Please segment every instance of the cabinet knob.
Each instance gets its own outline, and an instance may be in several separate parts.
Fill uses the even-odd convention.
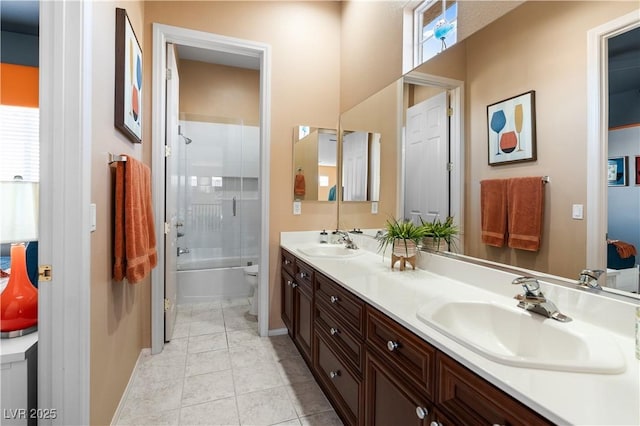
[[[335,335],[339,333],[339,330],[337,328],[331,327],[330,329],[330,333],[331,335]]]
[[[440,422],[436,421],[432,421],[430,424],[430,426],[443,426]]]
[[[304,279],[304,278],[308,278],[309,276],[310,275],[305,272],[300,272],[299,276]]]
[[[286,259],[284,261],[284,265],[290,265],[292,262],[290,260]]]
[[[291,280],[287,280],[287,284],[288,286],[292,286],[292,281]]]
[[[334,304],[339,301],[339,298],[336,296],[332,296],[334,295],[330,296],[330,299],[331,303],[335,303]]]
[[[334,370],[336,371],[331,371],[329,374],[332,379],[340,376],[340,370]]]
[[[416,414],[419,419],[425,419],[425,418],[428,414],[428,409],[425,407],[418,406],[417,408],[416,406]]]
[[[387,347],[389,351],[395,351],[399,346],[400,345],[396,342],[390,340],[390,341],[387,342]]]
[[[293,282],[292,282],[291,286],[292,288],[296,288],[298,285],[297,283]]]

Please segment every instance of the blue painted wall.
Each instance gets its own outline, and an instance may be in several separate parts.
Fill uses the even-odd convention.
[[[21,65],[39,67],[39,36],[6,31],[2,31],[0,35],[0,56],[1,62]]]

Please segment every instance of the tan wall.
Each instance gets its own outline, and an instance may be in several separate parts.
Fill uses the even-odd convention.
[[[155,22],[265,43],[272,47],[271,80],[271,114],[270,239],[269,245],[271,262],[269,266],[270,298],[270,329],[284,327],[280,317],[279,236],[281,231],[332,228],[336,226],[337,216],[336,203],[303,203],[302,215],[293,216],[292,130],[294,126],[307,123],[317,127],[337,128],[340,86],[340,2],[216,2],[160,1],[145,3],[145,39],[152,40],[152,23]],[[145,81],[151,82],[152,55],[150,43],[145,52]],[[150,91],[146,91],[144,114],[151,116],[151,102]],[[150,134],[151,119],[146,122],[145,131]]]
[[[105,1],[93,3],[93,25],[92,52],[99,52],[92,57],[92,165],[91,200],[96,204],[97,228],[91,235],[91,328],[90,383],[90,421],[92,425],[106,425],[110,423],[121,396],[127,384],[141,349],[150,345],[150,279],[136,285],[112,281],[113,237],[113,200],[114,168],[108,166],[108,153],[126,154],[150,163],[151,144],[148,131],[143,134],[143,145],[133,144],[114,128],[113,120],[114,102],[114,83],[115,7],[121,7],[126,9],[143,51],[146,51],[143,27],[144,3],[132,1],[113,2]]]
[[[183,59],[179,64],[180,88],[180,102],[179,110],[181,114],[205,115],[210,117],[231,118],[241,118],[244,125],[259,126],[259,109],[260,77],[259,71],[219,65]]]
[[[574,278],[586,264],[586,220],[571,220],[571,204],[586,204],[587,153],[586,142],[587,119],[586,46],[588,30],[638,8],[637,2],[535,2],[525,4],[467,40],[467,146],[465,230],[467,254]],[[550,175],[551,183],[546,186],[544,226],[542,245],[538,253],[485,246],[480,240],[479,181],[483,179],[537,175]],[[487,165],[487,128],[486,105],[531,90],[536,90],[537,161],[492,167]]]
[[[371,95],[381,90],[402,76],[402,9],[406,1],[344,1],[342,5],[342,28],[340,61],[340,111],[347,111]]]

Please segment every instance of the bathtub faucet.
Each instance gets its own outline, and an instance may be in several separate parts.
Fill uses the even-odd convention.
[[[190,253],[190,249],[186,248],[182,248],[178,247],[177,250],[177,256],[179,256],[183,254],[187,254]]]

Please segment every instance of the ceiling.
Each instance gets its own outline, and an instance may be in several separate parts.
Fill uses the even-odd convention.
[[[609,74],[610,94],[614,94],[634,90],[640,90],[640,27],[618,36],[609,39]],[[1,29],[7,31],[33,35],[39,35],[39,2],[32,0],[0,0]],[[259,69],[259,58],[240,55],[186,46],[178,46],[178,55],[181,59],[194,60],[242,68]]]

